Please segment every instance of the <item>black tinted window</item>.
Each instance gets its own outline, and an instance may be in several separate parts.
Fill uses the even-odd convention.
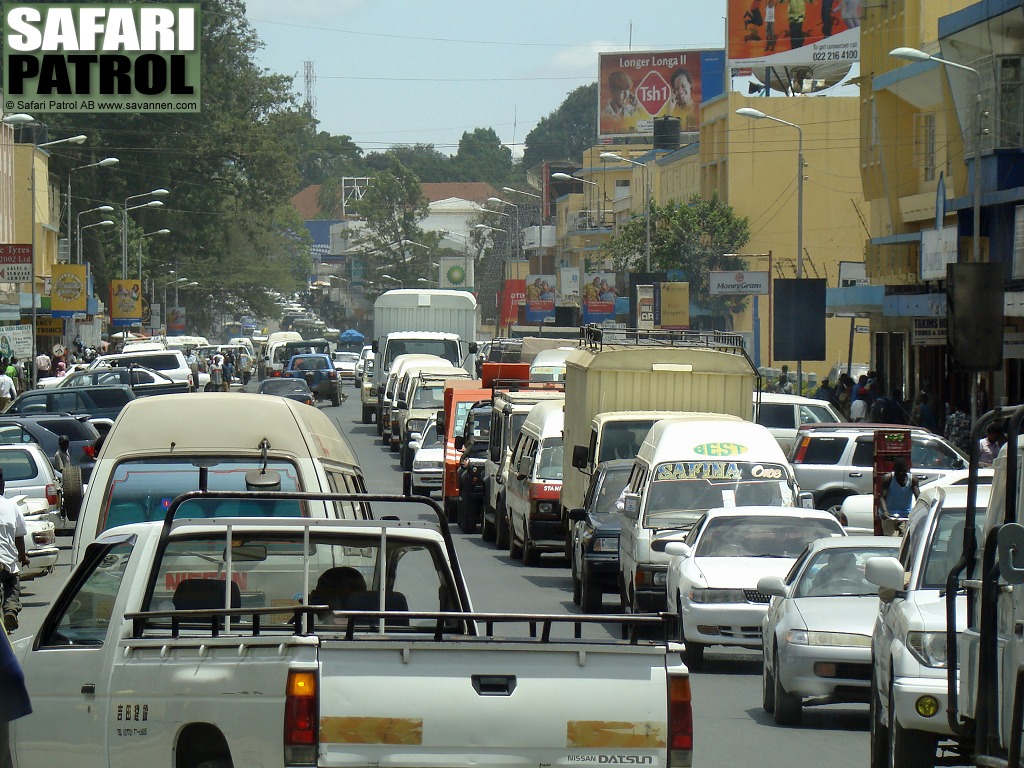
[[[39,422],[40,426],[53,433],[66,436],[72,441],[84,441],[95,440],[99,435],[96,429],[90,423],[68,418],[50,419]]]
[[[836,464],[841,460],[848,438],[832,436],[806,437],[801,448],[797,453],[795,463],[800,464]]]
[[[862,467],[873,467],[874,463],[874,449],[872,439],[859,439],[856,444],[851,462],[853,466]]]
[[[758,410],[758,414],[757,423],[769,428],[777,428],[796,429],[794,409],[792,405],[773,403],[775,404],[762,403]]]
[[[88,390],[88,396],[92,400],[96,407],[109,408],[120,407],[127,403],[132,397],[129,391],[117,389],[97,389]]]

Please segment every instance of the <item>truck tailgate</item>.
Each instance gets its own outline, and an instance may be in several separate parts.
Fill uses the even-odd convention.
[[[666,650],[662,647],[561,643],[549,646],[513,641],[416,642],[408,641],[334,641],[321,638],[320,715],[321,766],[533,766],[610,763],[626,763],[657,766],[665,765],[668,740]]]

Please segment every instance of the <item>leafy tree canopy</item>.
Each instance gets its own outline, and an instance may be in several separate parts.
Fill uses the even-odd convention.
[[[529,169],[546,160],[578,160],[586,149],[594,145],[597,138],[598,88],[596,82],[578,88],[571,92],[557,109],[542,119],[526,137],[522,167]]]

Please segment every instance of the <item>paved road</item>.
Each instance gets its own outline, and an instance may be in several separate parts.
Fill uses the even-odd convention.
[[[695,767],[755,766],[765,768],[827,765],[831,768],[863,767],[868,760],[868,719],[866,706],[834,705],[808,708],[802,728],[777,728],[760,708],[760,656],[751,652],[711,652],[705,670],[692,676],[695,724]],[[571,581],[564,560],[545,558],[539,567],[526,567],[482,542],[479,536],[465,536],[456,530],[457,548],[477,610],[542,613],[579,612],[571,599]],[[374,426],[361,425],[357,393],[349,387],[350,399],[339,408],[324,408],[354,443],[371,492],[398,493],[402,484],[396,457],[380,445]],[[35,630],[69,570],[64,564],[51,576],[25,585],[22,627],[14,637],[24,637]],[[606,596],[606,609],[611,610],[611,596]],[[61,539],[61,544],[68,548],[71,540]]]

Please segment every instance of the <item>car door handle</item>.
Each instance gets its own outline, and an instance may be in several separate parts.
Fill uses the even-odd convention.
[[[852,472],[847,476],[852,477],[862,477],[864,473],[860,472]]]
[[[82,685],[81,689],[81,693],[89,695],[95,695],[96,691],[96,684],[88,683]]]
[[[481,696],[510,696],[516,688],[516,676],[512,675],[471,675],[472,684],[477,693]]]

